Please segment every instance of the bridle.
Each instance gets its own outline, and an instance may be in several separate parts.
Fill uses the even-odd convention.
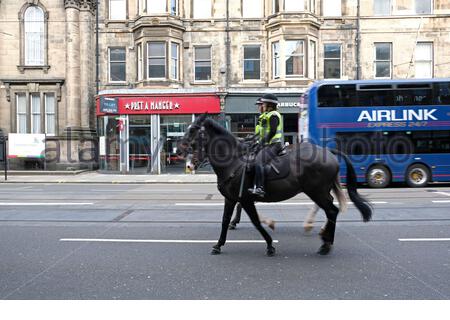
[[[206,155],[206,148],[207,136],[204,125],[193,125],[189,130],[194,130],[196,131],[193,137],[189,137],[185,140],[182,153],[185,158],[194,166],[194,170],[201,167],[205,166],[208,162]]]

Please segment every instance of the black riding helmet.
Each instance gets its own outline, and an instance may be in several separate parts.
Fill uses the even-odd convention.
[[[276,108],[277,108],[278,103],[278,99],[274,94],[268,93],[266,94],[264,94],[260,99],[261,102],[269,103],[267,104],[275,109]]]

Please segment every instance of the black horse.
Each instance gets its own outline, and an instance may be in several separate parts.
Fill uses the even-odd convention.
[[[179,154],[187,158],[188,166],[195,168],[207,158],[217,176],[218,189],[225,198],[221,233],[217,244],[213,246],[212,254],[219,254],[226,241],[227,232],[235,205],[239,202],[247,213],[251,221],[264,238],[267,244],[267,255],[272,256],[275,252],[270,234],[262,227],[255,206],[255,201],[262,202],[279,202],[293,197],[302,191],[326,212],[327,222],[321,237],[323,241],[318,253],[324,255],[329,253],[334,241],[336,221],[339,210],[345,208],[346,200],[339,181],[339,163],[334,153],[340,156],[346,161],[347,171],[347,190],[350,198],[361,214],[364,222],[370,221],[372,214],[372,209],[368,201],[357,192],[356,175],[354,169],[347,156],[336,150],[328,150],[307,142],[291,145],[286,154],[276,157],[267,171],[269,171],[265,184],[266,196],[261,199],[247,192],[248,188],[252,188],[253,180],[251,170],[246,170],[246,177],[242,177],[245,167],[249,168],[245,144],[239,141],[227,130],[205,115],[198,117],[186,132],[179,145]],[[339,203],[339,208],[333,205],[332,190]]]
[[[229,230],[234,230],[236,229],[238,224],[240,223],[242,210],[242,206],[239,202],[236,207],[236,213],[234,217],[231,221],[229,226]],[[261,222],[265,224],[270,228],[273,230],[275,229],[275,221],[269,218],[265,218],[260,216],[259,218]]]

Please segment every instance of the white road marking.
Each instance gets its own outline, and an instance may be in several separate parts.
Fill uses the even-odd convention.
[[[255,204],[257,205],[255,206],[285,206],[306,205],[312,205],[315,203],[311,202],[282,202],[278,203],[274,202],[269,203],[259,202]],[[215,203],[175,203],[176,206],[223,206],[224,204],[223,202],[219,203],[213,202]],[[389,202],[381,201],[372,201],[371,204],[386,204]],[[348,204],[353,204],[353,202],[348,202]],[[336,201],[335,204],[339,204]]]
[[[72,203],[68,202],[54,203],[41,203],[37,202],[21,203],[14,203],[0,202],[0,206],[61,206],[80,205],[91,205],[95,204],[91,202],[81,203]]]
[[[409,238],[405,238],[403,239],[398,239],[399,241],[404,242],[413,242],[430,241],[450,241],[450,238]]]
[[[432,200],[433,203],[450,203],[450,200]]]
[[[445,192],[437,191],[432,193],[439,194],[447,196],[450,196],[450,193],[449,192]]]
[[[93,239],[87,238],[86,239],[80,238],[81,239],[75,238],[63,238],[58,241],[65,242],[109,242],[140,243],[217,243],[217,240],[173,240],[151,239],[97,239],[91,238]],[[227,240],[226,243],[265,243],[265,240]],[[273,240],[274,243],[278,243],[278,240]]]
[[[222,206],[225,204],[222,202],[220,203],[175,203],[176,206]],[[264,205],[286,206],[293,205],[311,205],[314,203],[312,202],[298,202],[296,203],[256,203],[257,206]]]
[[[89,191],[92,192],[113,192],[124,193],[122,192],[131,193],[152,193],[167,192],[171,193],[178,192],[191,192],[194,190],[190,189],[170,189],[165,190],[157,189],[143,189],[135,190],[125,189],[119,190],[97,189],[93,189]]]

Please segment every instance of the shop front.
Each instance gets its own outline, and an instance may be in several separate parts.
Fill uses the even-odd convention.
[[[132,89],[125,94],[115,94],[111,91],[100,93],[97,102],[97,112],[100,137],[99,149],[100,167],[101,171],[140,174],[185,173],[185,161],[177,156],[177,146],[190,124],[194,121],[196,116],[205,113],[213,115],[220,113],[220,98],[214,93],[176,94],[156,94],[134,93]]]
[[[257,98],[261,97],[263,93],[255,93],[233,92],[227,95],[225,102],[225,111],[227,123],[227,126],[236,136],[243,137],[254,132],[257,120],[259,116],[258,109],[255,105]],[[298,142],[298,115],[300,103],[300,98],[303,92],[276,93],[272,91],[278,98],[279,102],[278,109],[283,117],[284,141],[290,144]]]

